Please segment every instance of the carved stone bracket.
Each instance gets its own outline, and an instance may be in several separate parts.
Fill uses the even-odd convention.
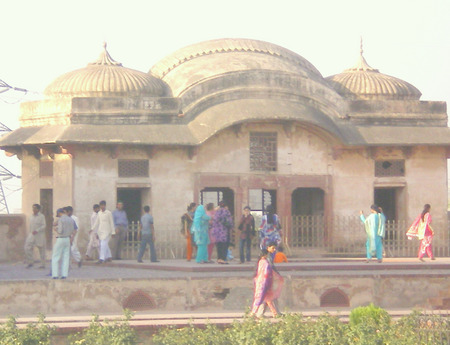
[[[198,148],[196,147],[191,146],[187,148],[187,152],[189,160],[191,160],[196,156],[198,152]]]
[[[241,124],[237,124],[233,126],[232,125],[232,129],[237,139],[238,138],[242,137],[242,136],[246,127],[246,124],[242,123]]]
[[[120,149],[118,145],[115,145],[111,147],[110,157],[113,159],[117,159],[118,158],[120,153]]]
[[[406,159],[408,159],[412,156],[413,152],[413,147],[409,146],[405,146],[401,148],[401,150],[405,158]]]
[[[152,145],[153,146],[148,146],[145,150],[147,155],[149,159],[152,159],[155,155],[156,154],[158,149],[157,148],[156,146]]]
[[[38,160],[39,160],[41,156],[39,148],[35,146],[26,146],[24,149],[28,154],[33,156]]]
[[[336,147],[332,147],[332,151],[331,153],[333,160],[337,160],[337,159],[341,158],[342,155],[344,151],[344,148],[334,146]]]
[[[377,150],[377,148],[376,147],[368,146],[364,151],[367,158],[374,159],[376,158]]]
[[[295,123],[291,121],[284,121],[282,127],[283,125],[283,129],[287,138],[291,138],[292,134],[295,133],[296,129]]]
[[[71,158],[75,158],[76,153],[76,149],[75,146],[69,145],[59,146],[59,152],[57,153],[69,155]]]

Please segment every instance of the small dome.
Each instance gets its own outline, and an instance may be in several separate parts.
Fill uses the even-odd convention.
[[[104,49],[98,59],[94,62],[90,63],[84,68],[69,72],[57,78],[45,89],[44,94],[51,97],[71,96],[84,97],[123,96],[132,96],[143,95],[160,97],[170,95],[170,91],[163,81],[147,73],[123,67],[122,64],[112,59],[107,50],[105,42]]]
[[[421,98],[421,93],[417,88],[403,80],[387,75],[381,73],[377,70],[368,65],[363,55],[362,45],[361,44],[360,56],[355,66],[339,74],[331,76],[325,78],[328,82],[338,93],[344,97],[352,99],[366,99],[364,100],[377,99],[406,100],[417,100]]]

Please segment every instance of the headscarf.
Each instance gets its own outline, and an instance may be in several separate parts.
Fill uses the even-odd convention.
[[[199,205],[196,210],[194,216],[193,225],[193,229],[194,231],[198,231],[201,229],[204,216],[206,215],[206,212],[203,205]]]

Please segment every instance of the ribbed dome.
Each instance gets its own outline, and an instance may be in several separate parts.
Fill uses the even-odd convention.
[[[218,39],[202,42],[185,47],[164,58],[151,68],[150,73],[167,83],[175,96],[180,96],[190,88],[204,81],[213,79],[233,73],[245,73],[249,71],[278,71],[282,73],[296,74],[300,76],[324,83],[324,79],[320,73],[311,63],[301,56],[283,47],[267,42],[249,39],[235,38],[227,38],[225,39]]]
[[[105,42],[104,49],[98,59],[94,62],[89,64],[84,68],[69,72],[57,78],[45,89],[44,94],[51,97],[60,96],[96,97],[107,96],[135,96],[139,95],[156,96],[156,97],[170,95],[170,91],[163,81],[149,74],[135,70],[123,67],[122,64],[112,59],[107,50]]]
[[[403,100],[417,100],[421,98],[421,93],[417,88],[403,80],[387,75],[381,73],[376,69],[369,66],[363,56],[363,51],[361,46],[359,59],[355,66],[346,70],[342,73],[325,78],[331,86],[341,95],[347,98],[354,99],[380,99]]]

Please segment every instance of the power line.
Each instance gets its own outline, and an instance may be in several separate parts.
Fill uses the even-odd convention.
[[[33,91],[28,90],[28,89],[16,87],[10,85],[6,82],[0,79],[0,94],[4,93],[8,91],[17,91],[23,93],[22,97],[19,98],[12,102],[6,100],[2,98],[0,98],[2,101],[8,104],[13,104],[20,103],[29,93],[40,94],[39,92]]]

